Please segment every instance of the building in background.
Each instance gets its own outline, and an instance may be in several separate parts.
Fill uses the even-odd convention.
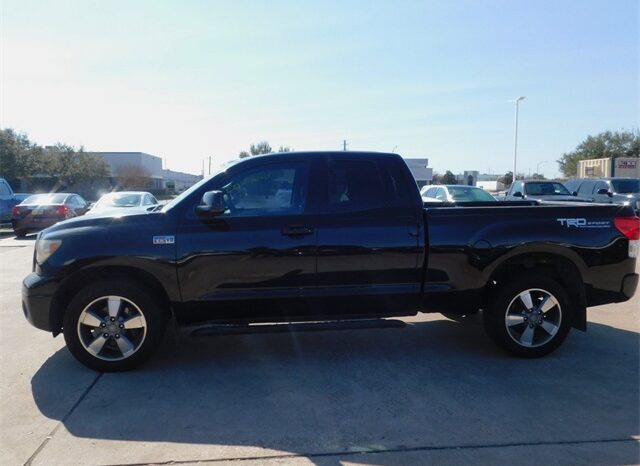
[[[113,184],[129,189],[161,190],[165,188],[164,183],[162,163],[162,159],[157,156],[141,152],[95,152],[95,154],[101,157],[108,164]]]
[[[430,184],[433,178],[433,169],[428,167],[428,158],[404,158],[405,161],[413,176],[417,183],[420,188],[427,184]]]
[[[154,155],[142,152],[94,152],[108,164],[111,175],[111,184],[119,188],[147,190],[155,192],[180,192],[191,186],[201,179],[201,176],[166,169],[162,168],[162,159]]]
[[[578,161],[577,174],[577,178],[587,178],[592,177],[597,178],[620,177],[640,178],[640,159],[626,157],[624,158],[620,157],[615,159],[609,158],[591,159]]]
[[[498,181],[501,175],[491,174],[479,174],[476,181],[476,186],[481,188],[489,192],[498,192],[503,190],[506,188],[502,182]]]
[[[455,175],[456,177],[456,184],[460,185],[475,186],[477,182],[479,175],[479,171],[472,171],[468,170],[463,172],[463,174],[459,174]]]
[[[163,177],[166,189],[171,192],[181,192],[187,189],[197,182],[201,180],[203,176],[165,169],[163,171]]]

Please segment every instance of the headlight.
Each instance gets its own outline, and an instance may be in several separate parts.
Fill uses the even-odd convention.
[[[59,249],[62,243],[62,240],[57,240],[39,239],[36,244],[36,259],[37,263],[41,265],[54,253]]]

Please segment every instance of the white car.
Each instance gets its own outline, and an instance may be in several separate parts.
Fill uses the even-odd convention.
[[[424,186],[421,191],[421,195],[424,202],[452,202],[456,203],[469,202],[496,202],[496,200],[492,195],[480,188],[472,186],[462,185],[432,185],[428,186]]]
[[[122,191],[118,192],[113,192],[103,195],[91,208],[89,213],[104,213],[108,211],[120,211],[128,209],[137,209],[149,211],[154,209],[159,204],[157,200],[151,193],[138,191]]]

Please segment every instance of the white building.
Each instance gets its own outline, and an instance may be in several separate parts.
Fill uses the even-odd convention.
[[[140,167],[140,175],[150,178],[150,183],[144,189],[151,189],[155,190],[168,189],[178,192],[183,191],[201,179],[201,177],[196,175],[165,169],[162,168],[162,159],[154,155],[142,152],[95,152],[95,154],[103,158],[108,165],[110,170],[110,174],[113,179],[118,178],[123,172]],[[139,189],[143,189],[142,185]]]
[[[428,158],[404,158],[405,162],[413,175],[419,187],[423,186],[430,183],[433,177],[433,169],[428,167]]]

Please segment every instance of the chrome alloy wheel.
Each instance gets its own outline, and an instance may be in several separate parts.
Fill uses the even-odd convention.
[[[135,303],[121,296],[103,296],[89,303],[83,310],[78,318],[77,330],[80,341],[86,351],[97,358],[108,361],[116,361],[125,359],[131,356],[140,348],[144,341],[147,333],[147,324],[143,313]]]
[[[543,289],[533,288],[521,292],[510,302],[505,315],[505,324],[510,337],[519,345],[530,348],[542,346],[552,340],[559,331],[562,319],[562,310],[558,300],[554,295]]]

